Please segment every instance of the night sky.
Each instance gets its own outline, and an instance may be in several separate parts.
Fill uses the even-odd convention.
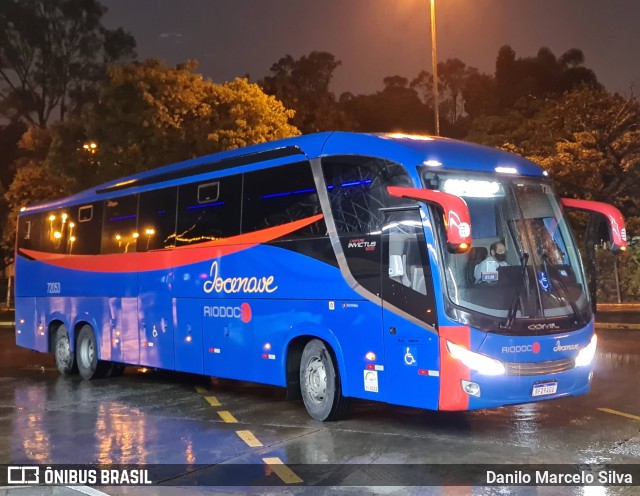
[[[297,58],[314,50],[331,52],[343,63],[335,72],[332,90],[338,95],[344,91],[371,93],[381,89],[383,77],[397,74],[411,79],[421,70],[431,68],[429,17],[429,0],[101,0],[109,10],[104,23],[111,28],[121,26],[136,36],[138,58],[156,57],[172,65],[190,58],[199,60],[201,72],[219,83],[248,73],[254,81],[268,74],[270,65],[288,53]],[[456,57],[486,73],[493,73],[497,50],[504,44],[512,45],[518,56],[535,56],[540,46],[547,46],[558,56],[571,48],[581,48],[586,56],[585,65],[595,71],[600,81],[610,90],[630,94],[634,85],[636,94],[640,93],[640,0],[437,0],[438,61]]]

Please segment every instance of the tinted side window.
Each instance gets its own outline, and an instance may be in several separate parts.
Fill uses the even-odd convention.
[[[105,208],[101,250],[101,254],[122,253],[136,252],[136,244],[139,234],[136,229],[137,217],[137,195],[131,195],[110,199],[105,201]]]
[[[286,224],[296,221],[306,219],[321,213],[321,209],[309,162],[300,162],[279,167],[246,173],[245,178],[242,233],[246,233]],[[320,219],[278,239],[286,239],[325,236],[326,231],[324,220]]]
[[[30,250],[36,250],[41,251],[43,248],[41,244],[41,239],[44,229],[43,214],[37,213],[19,217],[18,226],[18,240],[17,238],[18,247]]]
[[[76,206],[70,208],[70,214],[73,226],[73,234],[71,240],[70,249],[69,253],[86,255],[99,254],[100,252],[102,223],[103,217],[103,202],[97,202],[93,204]]]
[[[173,187],[142,193],[139,195],[138,230],[139,236],[137,242],[137,252],[161,249],[175,246],[176,207],[177,201],[177,187]]]
[[[383,217],[380,208],[415,204],[415,201],[391,197],[385,189],[389,186],[400,186],[411,187],[412,183],[408,174],[402,166],[382,159],[357,156],[343,156],[325,158],[322,164],[323,172],[328,189],[334,219],[339,234],[365,234],[381,230]]]
[[[203,181],[180,186],[178,194],[178,218],[176,240],[176,246],[190,245],[234,236],[240,234],[240,214],[242,177],[238,175],[212,180]]]
[[[77,222],[74,214],[74,207],[69,207],[47,211],[44,215],[40,214],[43,222],[39,243],[40,250],[46,252],[64,254],[75,253],[77,234]]]

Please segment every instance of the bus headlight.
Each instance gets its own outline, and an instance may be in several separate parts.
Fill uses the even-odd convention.
[[[463,347],[453,343],[447,340],[446,343],[448,352],[453,358],[458,360],[470,369],[474,370],[484,375],[501,375],[505,373],[505,366],[498,360],[485,355],[473,352]]]
[[[597,346],[597,336],[598,335],[594,334],[591,339],[590,343],[584,348],[579,352],[575,360],[575,366],[578,367],[583,366],[587,366],[591,364],[595,355],[596,350]]]

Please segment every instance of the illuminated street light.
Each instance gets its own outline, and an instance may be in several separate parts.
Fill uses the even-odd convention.
[[[433,83],[434,110],[435,126],[435,135],[440,136],[439,113],[438,103],[439,101],[438,87],[437,64],[437,55],[436,32],[435,7],[435,0],[430,0],[431,37],[432,51],[432,61]]]
[[[97,152],[98,144],[92,141],[83,144],[83,148],[84,150],[93,154],[95,154]]]

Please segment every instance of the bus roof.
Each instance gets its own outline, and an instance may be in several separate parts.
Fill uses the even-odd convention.
[[[518,155],[494,148],[446,138],[396,133],[371,134],[344,132],[324,132],[283,139],[217,153],[160,167],[111,181],[65,198],[27,207],[26,211],[33,211],[92,201],[117,195],[138,192],[139,188],[149,184],[165,183],[201,174],[239,167],[246,171],[260,166],[251,167],[252,164],[299,155],[310,159],[334,155],[369,155],[396,161],[410,168],[422,164],[436,168],[489,172],[504,172],[530,176],[543,176],[544,172],[538,165]]]

